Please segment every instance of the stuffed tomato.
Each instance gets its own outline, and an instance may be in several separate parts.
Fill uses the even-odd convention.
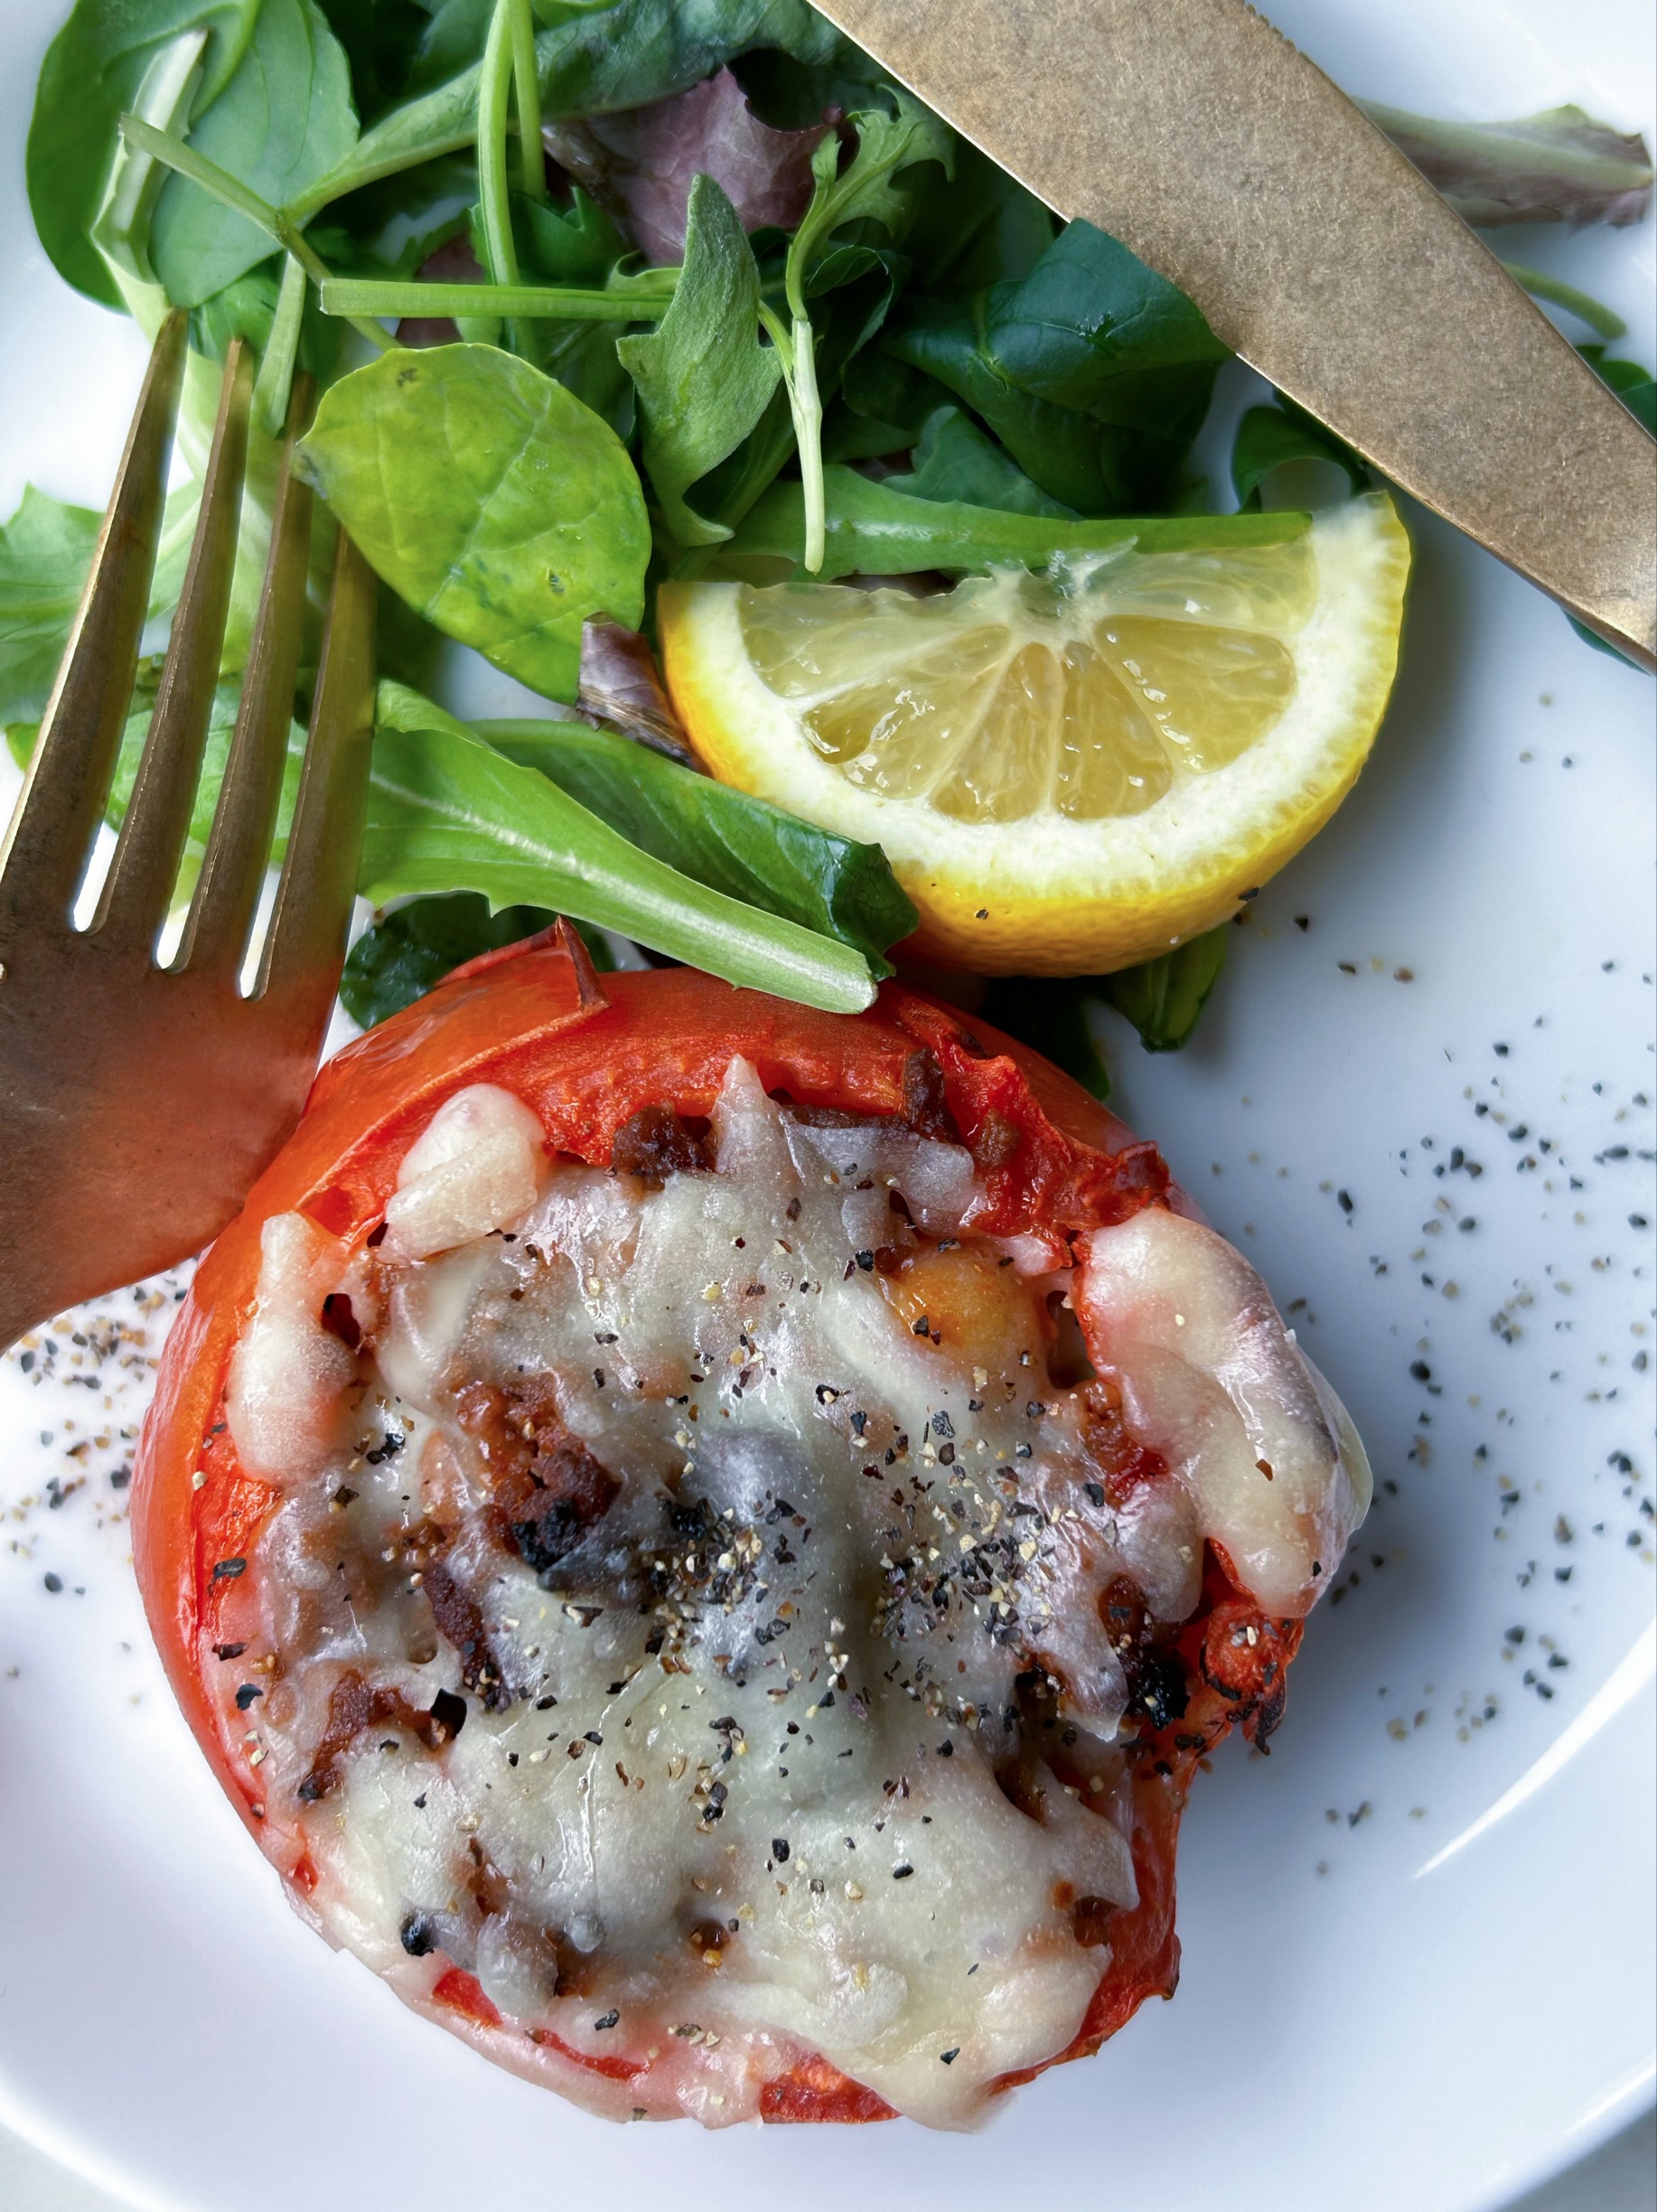
[[[823,1016],[681,970],[594,978],[572,938],[549,938],[473,965],[326,1067],[298,1130],[201,1267],[167,1348],[134,1488],[137,1569],[170,1673],[203,1748],[304,1915],[437,2021],[591,2109],[617,2116],[970,2122],[1007,2085],[1099,2046],[1147,1996],[1175,1988],[1174,1851],[1193,1768],[1235,1724],[1261,1744],[1278,1718],[1303,1621],[1367,1504],[1368,1471],[1352,1428],[1247,1266],[1172,1189],[1161,1158],[1040,1058],[955,1012],[891,985],[864,1016]]]

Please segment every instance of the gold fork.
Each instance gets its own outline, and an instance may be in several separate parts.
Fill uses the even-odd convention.
[[[373,575],[342,531],[297,804],[254,991],[244,998],[239,985],[276,824],[301,643],[312,518],[311,494],[288,465],[311,397],[296,380],[260,603],[223,784],[178,955],[165,969],[155,957],[183,850],[219,675],[247,454],[253,363],[240,340],[230,348],[190,560],[136,780],[90,928],[79,932],[71,918],[104,812],[134,689],[186,352],[186,321],[173,315],[158,335],[80,611],[0,858],[0,1348],[65,1307],[162,1270],[200,1251],[227,1223],[299,1116],[338,984],[356,876],[372,725],[375,600]]]

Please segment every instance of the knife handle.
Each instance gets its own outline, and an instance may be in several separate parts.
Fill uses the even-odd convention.
[[[819,0],[821,10],[1060,214],[1091,220],[1185,290],[1227,344],[1409,492],[1552,595],[1594,631],[1648,669],[1657,669],[1657,444],[1428,183],[1355,105],[1243,0]]]

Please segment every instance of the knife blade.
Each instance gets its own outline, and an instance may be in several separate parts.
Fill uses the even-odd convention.
[[[1418,171],[1332,82],[1243,0],[813,0],[819,10],[1063,218],[1090,220],[1186,291],[1224,342],[1409,492],[1486,547],[1646,669],[1657,669],[1657,444]]]

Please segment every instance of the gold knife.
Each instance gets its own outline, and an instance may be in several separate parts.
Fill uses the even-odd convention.
[[[1184,289],[1227,345],[1357,448],[1393,481],[1478,540],[1646,669],[1657,669],[1657,443],[1585,363],[1478,239],[1350,99],[1243,0],[815,0],[815,5],[913,90],[1063,217],[1090,220]]]

